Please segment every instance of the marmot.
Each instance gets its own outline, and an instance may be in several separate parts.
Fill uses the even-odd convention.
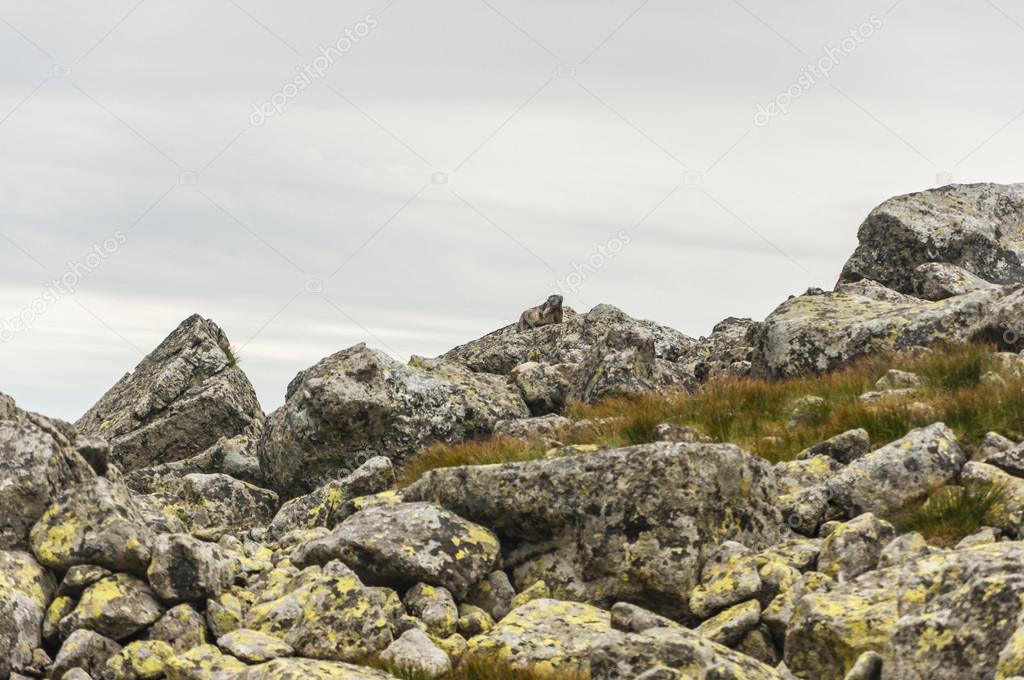
[[[550,295],[543,304],[526,310],[521,314],[517,326],[518,333],[531,329],[552,324],[562,323],[563,319],[562,303],[564,298],[560,295]]]

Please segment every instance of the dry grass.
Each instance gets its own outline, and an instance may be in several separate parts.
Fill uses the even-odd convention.
[[[1005,490],[998,485],[973,485],[960,487],[945,487],[935,492],[927,499],[911,506],[896,514],[892,519],[899,534],[915,531],[920,532],[931,544],[950,547],[987,524],[992,510],[1004,500]]]
[[[791,460],[801,450],[849,429],[865,428],[876,445],[897,439],[912,429],[941,420],[951,427],[970,451],[988,431],[995,431],[1017,440],[1024,438],[1024,379],[1002,371],[990,347],[983,345],[940,346],[920,357],[874,355],[833,373],[772,381],[750,378],[713,380],[696,393],[649,394],[608,400],[595,405],[572,405],[568,410],[569,417],[601,422],[589,431],[566,433],[560,440],[566,444],[596,443],[614,447],[650,442],[656,425],[666,422],[695,427],[715,441],[736,443],[772,461]],[[542,442],[496,439],[449,446],[434,445],[413,459],[401,473],[402,482],[410,483],[428,470],[440,467],[532,460],[544,455]],[[913,395],[869,403],[857,401],[860,394],[874,390],[874,383],[892,367],[917,373],[926,384]],[[805,395],[820,396],[825,402],[799,425],[791,425],[790,403]],[[1006,384],[990,384],[980,379],[989,370],[1003,375]],[[913,405],[927,403],[927,410]]]

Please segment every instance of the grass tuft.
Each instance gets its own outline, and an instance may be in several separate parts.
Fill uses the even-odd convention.
[[[898,533],[919,532],[931,543],[949,547],[987,524],[991,513],[1005,499],[1005,489],[998,485],[981,484],[955,487],[945,487],[935,492],[927,499],[905,509],[894,517],[894,523]]]
[[[441,676],[439,680],[589,680],[589,674],[581,672],[561,671],[556,673],[537,669],[527,669],[517,668],[504,661],[481,657],[465,659],[449,673]],[[402,680],[430,680],[431,676],[424,673],[403,669],[393,664],[377,659],[362,664],[385,671]]]

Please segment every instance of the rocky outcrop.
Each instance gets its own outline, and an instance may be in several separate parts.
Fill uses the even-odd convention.
[[[11,671],[23,671],[32,665],[34,651],[41,646],[43,620],[54,594],[55,584],[52,576],[27,553],[18,551],[0,551],[0,648],[4,653],[0,655],[0,677],[7,677]]]
[[[1024,185],[975,184],[971,185],[954,185],[890,199],[873,210],[861,226],[858,234],[859,246],[843,268],[840,281],[874,280],[900,292],[914,293],[914,270],[922,264],[936,262],[956,265],[986,281],[1000,284],[1024,283],[1024,237],[1021,227],[1024,222]]]
[[[219,438],[258,432],[263,415],[251,384],[238,366],[227,337],[216,324],[197,315],[187,319],[131,372],[113,386],[76,424],[81,433],[105,438],[113,447],[112,458],[123,470],[130,470],[176,461],[196,455],[216,443]]]
[[[374,456],[384,456],[398,463],[433,441],[451,443],[490,434],[496,421],[530,415],[521,397],[509,387],[503,377],[474,373],[461,366],[438,360],[414,359],[408,366],[361,344],[330,356],[298,375],[288,387],[285,405],[270,415],[259,450],[260,464],[268,483],[285,499],[307,493],[336,478],[345,476]]]
[[[737,540],[755,549],[780,540],[782,519],[774,504],[775,479],[770,465],[733,445],[659,443],[550,460],[492,466],[440,469],[428,473],[406,491],[406,499],[437,502],[461,516],[491,528],[516,549],[506,550],[505,565],[513,568],[521,586],[543,579],[556,596],[608,605],[620,600],[649,602],[651,606],[678,616],[687,614],[689,597],[708,549],[726,540]]]

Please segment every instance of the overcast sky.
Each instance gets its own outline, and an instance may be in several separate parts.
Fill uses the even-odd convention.
[[[699,336],[725,316],[764,317],[789,294],[831,285],[856,242],[856,228],[871,208],[890,196],[954,181],[1022,181],[1024,7],[1009,0],[921,0],[844,2],[813,0],[393,0],[283,3],[266,0],[102,0],[87,2],[1,0],[0,25],[0,388],[27,408],[74,420],[191,312],[202,313],[226,329],[268,412],[280,404],[289,378],[322,357],[363,340],[405,360],[411,354],[433,356],[504,324],[557,288],[578,311],[603,301]]]

